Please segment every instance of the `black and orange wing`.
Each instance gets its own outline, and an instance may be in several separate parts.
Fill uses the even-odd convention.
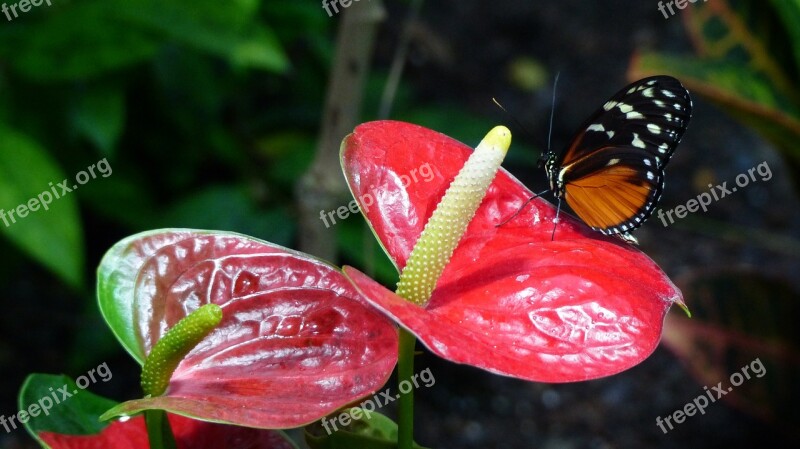
[[[683,135],[691,115],[692,104],[688,91],[674,78],[667,76],[656,76],[637,81],[620,90],[583,124],[576,137],[555,163],[550,175],[563,190],[562,194],[573,211],[592,228],[606,234],[626,233],[641,225],[653,211],[664,187],[664,168]]]

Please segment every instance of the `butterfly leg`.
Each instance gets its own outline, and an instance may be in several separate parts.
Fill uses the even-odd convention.
[[[560,196],[558,197],[557,210],[556,215],[553,221],[554,225],[553,230],[551,236],[551,241],[553,241],[556,230],[556,228],[558,223],[558,219],[560,212],[561,198]]]
[[[617,234],[617,237],[629,244],[638,246],[639,244],[638,240],[634,236],[629,233],[619,233],[621,234]]]
[[[518,215],[531,201],[548,191],[546,189],[545,191],[538,193],[531,197],[512,215],[510,217],[499,224],[495,227],[499,227],[505,224],[510,221]]]

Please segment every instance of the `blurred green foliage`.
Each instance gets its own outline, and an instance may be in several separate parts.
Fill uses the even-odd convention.
[[[320,20],[317,8],[274,8],[254,0],[157,2],[152,0],[94,1],[63,3],[25,13],[0,28],[0,208],[13,209],[64,179],[73,180],[76,173],[107,157],[114,175],[97,178],[57,200],[48,211],[40,210],[1,230],[22,252],[44,264],[71,286],[87,286],[84,241],[99,223],[112,223],[126,232],[161,226],[191,226],[239,230],[288,244],[294,231],[289,215],[291,185],[269,178],[271,165],[280,163],[286,155],[270,148],[292,151],[297,174],[310,157],[319,99],[305,96],[287,74],[295,69],[309,71],[303,78],[322,84],[326,69],[324,38],[305,48],[297,35],[283,43],[270,23],[294,23],[321,36],[329,33],[330,21]],[[290,65],[286,47],[295,46],[297,57],[313,60],[317,63]],[[287,131],[297,129],[304,138],[285,138]],[[85,208],[86,228],[81,222],[77,204]],[[293,105],[294,109],[278,111],[276,105]],[[270,142],[267,148],[257,142]]]
[[[317,3],[249,0],[218,1],[86,0],[35,8],[10,21],[0,20],[0,208],[13,209],[66,178],[72,183],[76,174],[106,157],[114,174],[94,179],[55,201],[48,211],[37,210],[11,226],[0,225],[0,232],[24,255],[40,263],[81,294],[89,297],[94,261],[115,239],[143,230],[164,227],[190,227],[241,232],[290,247],[296,239],[294,185],[312,161],[332,57],[337,20],[329,18]],[[397,118],[421,123],[475,144],[490,126],[490,121],[473,117],[454,106],[419,107],[409,86],[402,84],[394,108]],[[336,227],[343,261],[376,269],[381,280],[392,284],[396,274],[358,217]],[[366,84],[363,120],[373,120],[385,81],[385,70],[375,69]]]
[[[800,0],[722,0],[715,2],[699,2],[682,11],[685,27],[697,53],[692,56],[647,52],[635,57],[631,69],[631,78],[638,78],[658,73],[668,72],[680,78],[692,92],[698,93],[776,145],[796,168],[800,164],[800,79]]]

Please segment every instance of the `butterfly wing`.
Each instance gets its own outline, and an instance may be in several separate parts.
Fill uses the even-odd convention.
[[[643,157],[638,147],[627,147],[607,147],[595,151],[594,156],[575,166],[575,171],[570,174],[570,179],[565,185],[565,196],[568,204],[585,223],[594,229],[607,234],[626,233],[641,225],[650,215],[662,192],[664,181],[664,168],[657,168],[653,158]]]
[[[608,234],[625,233],[641,225],[651,213],[660,197],[664,183],[664,168],[683,135],[691,115],[692,104],[689,94],[677,79],[667,76],[654,76],[637,81],[620,90],[583,124],[576,137],[555,163],[550,176],[560,188],[571,209],[585,222],[596,230]]]

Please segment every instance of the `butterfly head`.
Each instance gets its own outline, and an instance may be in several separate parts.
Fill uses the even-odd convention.
[[[556,197],[560,197],[564,189],[563,181],[560,175],[556,170],[556,154],[551,150],[546,151],[548,152],[543,153],[539,160],[538,165],[540,168],[543,166],[550,185],[550,190],[554,193]]]

